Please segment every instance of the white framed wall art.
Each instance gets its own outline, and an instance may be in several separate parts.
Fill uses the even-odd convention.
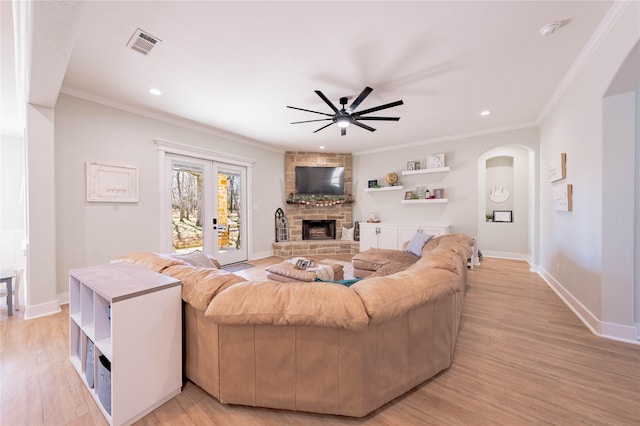
[[[101,164],[94,162],[87,162],[86,166],[87,202],[94,202],[133,203],[138,202],[138,170],[136,167],[120,166]]]

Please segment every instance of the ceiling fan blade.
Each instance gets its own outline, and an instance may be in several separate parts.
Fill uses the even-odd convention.
[[[355,120],[362,120],[389,121],[399,121],[400,117],[354,117]]]
[[[346,128],[341,128],[341,136],[345,136],[346,134]]]
[[[375,129],[367,125],[358,122],[358,121],[354,121],[350,124],[352,124],[370,131],[373,132],[377,129]]]
[[[348,113],[352,113],[360,104],[373,90],[373,89],[367,86],[353,102],[348,108],[346,111]]]
[[[314,131],[313,133],[315,133],[335,123],[332,122]]]
[[[330,107],[335,113],[339,113],[339,111],[336,106],[332,104],[330,100],[320,91],[319,90],[315,90],[315,92],[326,104],[330,106]]]
[[[307,123],[312,122],[325,121],[332,120],[332,118],[329,118],[325,119],[320,119],[312,120],[300,121],[292,122],[289,124],[294,124]]]
[[[403,101],[399,100],[394,102],[375,107],[365,110],[353,114],[354,117],[356,117],[373,112],[401,105],[403,105]]]
[[[304,111],[319,114],[325,115],[331,117],[334,115],[316,111],[300,108],[291,106],[287,106],[287,108],[289,108]]]

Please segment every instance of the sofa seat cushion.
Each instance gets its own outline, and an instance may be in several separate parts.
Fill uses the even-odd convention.
[[[308,325],[326,327],[337,327],[349,330],[362,330],[368,325],[369,318],[360,297],[348,287],[334,283],[266,282],[248,281],[234,285],[219,293],[211,302],[204,316],[220,324],[233,325],[244,325],[248,324],[259,325]]]
[[[382,267],[389,264],[400,264],[405,265],[405,267],[414,263],[419,259],[419,257],[406,251],[387,249],[381,249],[371,248],[358,254],[353,257],[352,262],[354,269],[376,271]]]
[[[319,278],[330,280],[343,280],[343,266],[339,264],[323,265],[325,264],[318,264],[316,268],[311,268],[303,270],[298,269],[290,262],[286,261],[266,268],[267,278],[275,281],[284,282],[311,282]],[[320,268],[324,269],[327,268],[330,270],[320,270]]]
[[[374,277],[385,276],[397,273],[402,271],[415,264],[416,263],[410,264],[397,262],[395,263],[390,263],[383,265],[378,269],[372,272],[367,278]]]

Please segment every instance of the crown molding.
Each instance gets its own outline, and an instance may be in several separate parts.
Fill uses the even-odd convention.
[[[517,130],[533,127],[537,127],[537,122],[526,122],[519,124],[497,128],[493,128],[485,130],[470,132],[450,135],[403,144],[395,145],[388,147],[374,149],[355,152],[351,155],[357,156],[392,151],[400,149],[436,143],[462,139],[493,134],[500,133],[508,131]]]
[[[632,2],[631,0],[616,0],[590,38],[565,75],[547,103],[542,110],[535,123],[539,124],[543,121],[576,78],[583,67],[591,57],[602,41],[615,24],[626,9]]]
[[[226,139],[230,141],[240,143],[280,154],[284,154],[284,150],[273,146],[267,143],[242,136],[235,133],[224,131],[220,129],[198,123],[190,120],[140,107],[133,106],[128,104],[101,97],[73,88],[67,86],[63,86],[60,92],[65,94],[127,112],[133,113],[142,116],[206,134]]]

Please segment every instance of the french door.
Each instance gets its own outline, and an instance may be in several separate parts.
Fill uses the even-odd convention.
[[[198,249],[214,257],[223,265],[248,260],[247,239],[247,202],[246,167],[208,160],[176,155],[166,155],[167,196],[170,212],[170,240],[171,251],[175,253],[187,253]]]

